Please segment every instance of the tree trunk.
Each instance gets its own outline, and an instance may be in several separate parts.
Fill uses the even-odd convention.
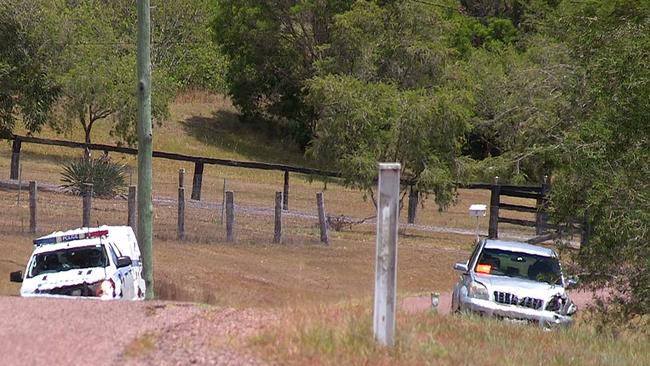
[[[88,127],[84,127],[85,137],[85,142],[86,146],[84,150],[84,157],[87,161],[91,159],[91,151],[89,147],[89,146],[91,142],[90,134],[91,130],[89,125]]]

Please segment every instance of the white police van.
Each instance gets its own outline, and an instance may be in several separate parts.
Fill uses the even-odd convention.
[[[20,271],[10,273],[11,282],[22,282],[20,293],[22,297],[63,297],[142,300],[145,295],[145,282],[142,276],[142,264],[138,244],[133,230],[128,226],[102,226],[97,228],[80,228],[63,232],[56,232],[34,240],[34,250],[29,260],[24,274]]]

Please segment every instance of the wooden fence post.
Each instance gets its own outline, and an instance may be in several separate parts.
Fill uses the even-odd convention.
[[[226,220],[227,242],[235,242],[235,229],[234,206],[234,195],[233,191],[226,191]]]
[[[204,167],[204,163],[201,161],[196,161],[194,171],[192,191],[191,195],[191,199],[196,200],[200,200],[201,196],[202,178]]]
[[[184,191],[185,193],[184,187],[178,187],[178,212],[177,231],[177,235],[179,240],[185,240],[185,204]]]
[[[414,224],[416,219],[417,208],[419,197],[419,192],[415,190],[413,185],[410,186],[410,187],[408,207],[408,221],[407,219],[408,224]]]
[[[225,177],[223,180],[222,200],[221,209],[221,213],[220,224],[222,227],[224,222],[225,206],[226,194],[227,186],[227,182]]]
[[[283,197],[283,207],[284,211],[289,209],[288,203],[289,195],[289,172],[285,170],[284,174],[284,178]]]
[[[29,198],[30,220],[30,228],[29,232],[34,234],[37,230],[37,181],[29,181]]]
[[[283,192],[275,192],[275,223],[274,238],[273,243],[280,243],[282,235],[282,210]]]
[[[493,185],[491,187],[490,212],[489,222],[488,237],[490,239],[497,239],[498,237],[499,206],[500,204],[500,186],[498,181],[500,177],[496,176],[494,179]]]
[[[91,206],[93,189],[93,185],[88,183],[84,183],[83,186],[83,220],[82,227],[90,227],[91,217]]]
[[[546,231],[548,219],[548,194],[550,187],[548,181],[548,177],[549,176],[545,175],[542,182],[540,192],[541,196],[537,200],[536,226],[536,235],[541,235]]]
[[[317,204],[319,221],[320,231],[320,241],[325,244],[328,244],[328,227],[325,209],[324,197],[322,192],[318,192],[316,195]]]
[[[184,186],[185,168],[180,168],[179,171],[179,187],[184,187]]]
[[[12,154],[10,166],[10,179],[14,180],[18,179],[19,174],[20,158],[21,145],[22,141],[17,135],[12,144]]]
[[[185,168],[180,168],[178,178],[178,198],[177,221],[177,237],[180,241],[185,239],[185,207],[184,184]]]
[[[137,216],[136,215],[136,186],[130,185],[128,192],[128,209],[127,224],[132,228],[134,232],[137,232],[136,223]]]
[[[385,346],[394,346],[396,301],[397,261],[397,250],[399,215],[400,163],[380,163],[379,168],[376,240],[376,257],[373,320],[373,331],[375,340]]]

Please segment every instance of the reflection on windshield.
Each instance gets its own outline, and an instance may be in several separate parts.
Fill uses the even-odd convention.
[[[561,284],[561,271],[557,258],[536,255],[525,253],[508,251],[496,249],[485,249],[481,254],[474,271],[481,273],[488,273],[492,275],[513,277],[526,279],[553,284]]]
[[[96,246],[64,249],[56,251],[37,254],[31,264],[29,269],[28,276],[30,278],[41,274],[65,271],[72,269],[76,269],[100,267],[106,267],[108,263],[107,257],[103,246],[98,245]]]

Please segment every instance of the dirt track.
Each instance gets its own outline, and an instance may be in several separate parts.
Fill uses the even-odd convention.
[[[239,365],[263,365],[262,361],[237,346],[237,340],[252,334],[270,322],[273,316],[262,311],[243,311],[206,307],[192,304],[153,302],[106,302],[87,300],[45,299],[27,299],[16,297],[0,297],[0,353],[3,365],[177,365],[200,364]]]

